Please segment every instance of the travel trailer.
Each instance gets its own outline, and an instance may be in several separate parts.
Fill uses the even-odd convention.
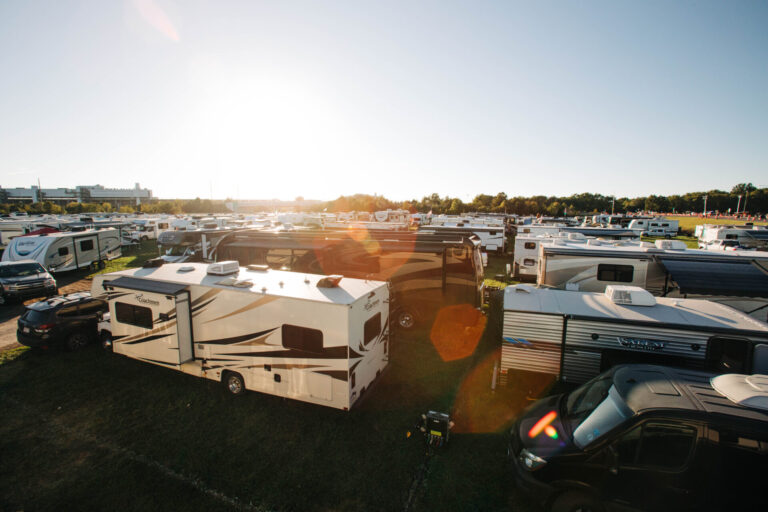
[[[643,242],[610,243],[591,239],[585,243],[572,240],[555,240],[540,244],[536,281],[539,285],[561,289],[595,292],[602,292],[610,284],[639,286],[657,296],[672,297],[703,298],[733,307],[761,321],[768,321],[768,275],[758,264],[768,264],[768,252],[748,251],[730,251],[726,253],[716,253],[686,248],[685,243],[677,240],[657,240],[653,243]]]
[[[113,228],[72,232],[62,232],[20,237],[14,238],[3,253],[2,261],[16,261],[32,259],[38,262],[50,271],[55,273],[79,269],[114,259],[121,256],[121,246],[119,232]]]
[[[640,218],[638,219],[634,219],[626,226],[631,230],[640,230],[643,236],[665,237],[669,238],[677,236],[679,228],[679,221],[661,218],[648,219]]]
[[[389,357],[389,290],[384,282],[279,271],[261,267],[241,268],[236,262],[219,262],[210,265],[200,263],[166,264],[156,267],[131,269],[114,273],[97,275],[92,283],[92,294],[109,302],[109,316],[100,326],[103,343],[116,353],[195,376],[223,382],[232,394],[251,390],[345,410],[351,408],[364,394],[385,368]]]
[[[539,288],[529,285],[516,285],[505,288],[500,370],[503,376],[514,369],[552,375],[567,382],[582,383],[616,364],[632,362],[678,366],[732,373],[768,373],[768,326],[732,308],[707,300],[657,298],[639,287],[625,286],[608,286],[604,294]]]
[[[485,225],[463,224],[453,226],[448,226],[444,225],[440,226],[434,225],[424,226],[419,228],[420,231],[435,233],[470,232],[480,239],[481,248],[488,252],[495,252],[501,254],[504,252],[506,240],[505,231],[503,226],[491,227]]]
[[[242,264],[263,264],[273,268],[320,274],[337,274],[355,278],[391,281],[395,307],[393,313],[397,325],[403,329],[410,329],[420,322],[428,319],[445,305],[466,304],[480,308],[483,298],[483,271],[479,240],[469,232],[432,233],[360,230],[287,232],[273,233],[254,230],[233,232],[221,238],[214,250],[214,260],[236,260]]]
[[[220,238],[232,231],[228,229],[213,229],[209,230],[200,229],[196,230],[183,230],[163,231],[158,238],[158,248],[160,252],[160,257],[167,263],[196,262],[208,261],[212,249]]]
[[[699,248],[707,250],[724,250],[730,247],[735,247],[747,249],[768,250],[768,226],[762,226],[744,225],[740,226],[718,225],[698,225],[695,229],[695,234],[698,238],[699,242]]]

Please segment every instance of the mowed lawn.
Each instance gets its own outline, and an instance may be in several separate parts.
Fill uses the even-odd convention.
[[[241,397],[229,396],[220,384],[102,351],[94,345],[79,353],[17,351],[0,364],[0,510],[266,510],[289,511],[350,510],[536,510],[515,490],[505,455],[506,429],[527,402],[524,389],[506,388],[490,393],[492,362],[499,342],[499,298],[478,347],[468,357],[444,363],[431,341],[427,327],[396,339],[388,369],[368,392],[361,406],[345,412],[253,392]],[[406,436],[421,414],[431,409],[451,413],[457,424],[448,447],[428,457],[420,435]]]

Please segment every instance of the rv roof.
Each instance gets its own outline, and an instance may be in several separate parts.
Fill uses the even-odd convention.
[[[522,285],[516,285],[505,288],[504,305],[505,310],[564,315],[577,317],[660,324],[660,326],[682,326],[701,329],[751,331],[764,336],[768,336],[768,325],[753,319],[747,315],[732,308],[710,301],[694,299],[682,299],[656,298],[656,305],[640,307],[615,304],[602,293],[582,292],[551,289]]]
[[[387,284],[383,282],[349,278],[342,278],[337,287],[331,288],[317,288],[317,282],[326,276],[275,270],[250,270],[241,266],[238,273],[225,276],[207,274],[207,263],[183,263],[181,264],[165,264],[159,267],[149,268],[135,268],[104,275],[105,282],[125,276],[151,281],[184,285],[198,285],[235,291],[242,293],[254,293],[274,296],[289,297],[328,303],[349,304],[377,289]],[[253,286],[243,287],[223,284],[229,277],[238,282],[250,281]]]

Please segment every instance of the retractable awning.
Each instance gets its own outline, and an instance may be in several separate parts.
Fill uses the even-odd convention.
[[[148,292],[174,296],[188,288],[188,285],[150,280],[126,276],[122,276],[114,280],[104,282],[102,287],[111,287],[127,289]]]
[[[768,297],[768,275],[760,267],[761,263],[753,260],[728,261],[718,260],[690,260],[678,259],[660,256],[659,259],[680,289],[681,293],[688,294],[699,294],[750,297]]]

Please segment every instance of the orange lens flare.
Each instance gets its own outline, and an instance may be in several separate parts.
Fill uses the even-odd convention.
[[[555,419],[557,415],[555,411],[551,411],[540,419],[530,430],[528,434],[530,438],[534,438],[537,436],[548,427],[555,429],[549,424]],[[553,436],[547,432],[548,436],[553,437]],[[555,430],[555,435],[557,434]]]
[[[468,304],[461,304],[442,308],[438,313],[430,333],[430,340],[442,359],[447,362],[465,358],[473,354],[483,334],[487,320],[485,316],[475,308]]]

